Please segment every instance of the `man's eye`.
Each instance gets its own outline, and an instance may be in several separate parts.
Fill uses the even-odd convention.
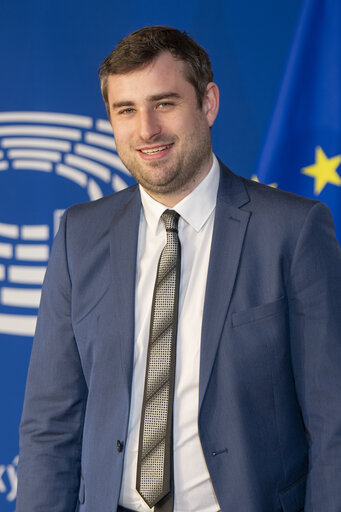
[[[120,111],[119,110],[119,114],[121,114],[125,115],[130,114],[135,112],[135,109],[131,108],[126,108],[124,109]]]
[[[165,109],[170,107],[174,104],[170,102],[161,102],[163,103],[159,103],[157,106],[158,109]]]

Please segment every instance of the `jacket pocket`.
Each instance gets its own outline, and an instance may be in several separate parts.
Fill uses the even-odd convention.
[[[232,327],[237,327],[244,324],[257,321],[268,317],[276,315],[285,310],[286,301],[284,295],[275,301],[237,312],[232,313]]]
[[[84,504],[85,500],[85,485],[84,478],[85,477],[81,476],[79,492],[78,499],[80,504]]]
[[[304,510],[305,499],[306,489],[306,484],[307,476],[305,475],[300,479],[290,486],[279,493],[280,502],[282,507],[283,512],[299,512]]]

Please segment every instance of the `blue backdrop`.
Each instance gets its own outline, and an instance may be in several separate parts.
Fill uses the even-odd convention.
[[[126,186],[131,180],[115,153],[98,86],[97,68],[119,40],[134,29],[151,24],[171,25],[189,32],[210,54],[216,81],[221,88],[221,110],[213,131],[214,150],[235,172],[248,176],[254,173],[261,146],[272,111],[299,15],[302,1],[296,0],[220,0],[202,1],[196,0],[166,2],[127,0],[123,2],[66,0],[17,0],[2,3],[0,25],[0,353],[0,396],[1,412],[0,435],[0,512],[13,512],[15,507],[18,433],[26,376],[41,285],[55,231],[62,211],[71,204],[96,198]]]

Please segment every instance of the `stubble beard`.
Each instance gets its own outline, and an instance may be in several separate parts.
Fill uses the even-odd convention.
[[[205,127],[199,128],[200,132],[189,135],[183,140],[182,145],[181,152],[172,159],[171,162],[164,162],[161,160],[149,161],[140,161],[135,149],[136,145],[132,144],[127,151],[121,150],[120,145],[117,145],[117,151],[122,161],[132,175],[141,186],[147,191],[153,195],[160,196],[185,192],[190,193],[199,183],[208,172],[208,167],[212,151],[210,131]],[[169,144],[169,142],[153,140],[153,144]],[[178,139],[174,139],[174,143],[177,144]]]

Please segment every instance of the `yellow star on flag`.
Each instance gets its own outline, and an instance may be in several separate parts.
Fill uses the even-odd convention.
[[[341,178],[336,170],[341,163],[341,155],[333,156],[335,157],[328,158],[320,146],[315,147],[315,164],[302,168],[301,171],[302,173],[315,179],[314,186],[314,194],[319,195],[326,185],[330,183],[337,186],[341,186]]]

